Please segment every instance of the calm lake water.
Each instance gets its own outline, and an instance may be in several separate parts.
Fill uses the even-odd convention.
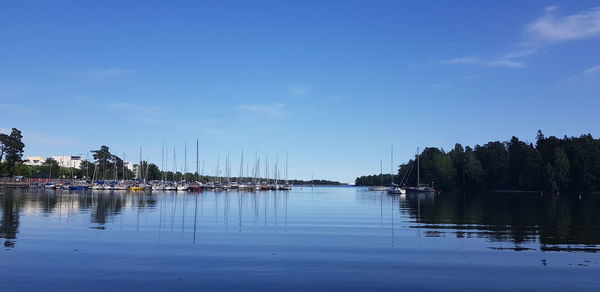
[[[113,291],[288,290],[445,290],[599,291],[600,283],[600,195],[558,196],[534,194],[464,194],[410,195],[398,197],[351,187],[297,187],[289,192],[205,192],[201,193],[151,192],[144,193],[96,191],[0,190],[0,291]]]

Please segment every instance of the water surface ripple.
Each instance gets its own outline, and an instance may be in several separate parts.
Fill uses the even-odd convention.
[[[3,291],[108,291],[289,290],[337,290],[362,291],[385,290],[501,291],[514,290],[541,291],[596,291],[600,284],[600,196],[558,196],[535,194],[445,193],[434,195],[410,195],[398,197],[351,187],[297,187],[288,192],[206,192],[199,193],[106,191],[0,190],[0,240],[3,244],[0,254],[0,283]]]

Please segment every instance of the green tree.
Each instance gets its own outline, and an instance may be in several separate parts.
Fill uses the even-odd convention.
[[[2,155],[6,154],[6,160],[9,170],[11,170],[13,175],[15,174],[15,164],[22,162],[22,157],[25,145],[22,141],[23,137],[21,131],[13,127],[10,135],[0,137],[2,144]]]
[[[97,162],[95,163],[99,166],[99,170],[97,174],[97,177],[102,177],[103,179],[107,178],[107,168],[111,166],[112,161],[110,160],[114,157],[113,156],[110,152],[108,146],[102,145],[100,149],[98,150],[91,151],[93,154],[93,159]]]
[[[482,146],[476,145],[474,151],[476,158],[480,161],[484,174],[484,187],[488,189],[499,189],[508,187],[509,161],[508,152],[506,148],[506,144],[498,141],[494,142],[490,142]]]
[[[3,161],[4,155],[7,148],[10,142],[9,139],[10,141],[9,135],[2,133],[0,133],[0,162]]]
[[[59,175],[60,168],[58,162],[52,158],[47,158],[43,164],[42,163],[42,168],[43,168],[45,172],[47,172],[50,177],[51,178],[58,177]]]
[[[152,163],[150,163],[147,167],[147,179],[150,180],[160,180],[161,178],[161,172],[158,167],[158,166]]]
[[[522,142],[516,137],[512,137],[511,141],[508,143],[509,163],[509,176],[508,187],[512,189],[529,190],[535,190],[543,188],[543,179],[542,174],[544,173],[543,162],[540,153],[536,151],[533,145]],[[541,135],[538,132],[538,137]]]
[[[590,134],[582,135],[578,137],[565,137],[561,139],[553,136],[547,137],[538,130],[536,145],[524,142],[515,137],[506,142],[490,142],[482,146],[476,145],[474,150],[469,147],[463,149],[462,145],[456,144],[453,150],[446,154],[443,149],[433,148],[426,148],[420,155],[421,182],[427,183],[434,181],[438,189],[460,188],[469,189],[479,188],[496,190],[501,189],[526,190],[577,191],[600,191],[600,140],[593,138]],[[400,165],[398,175],[401,180],[406,179],[408,185],[417,185],[415,161],[410,159],[408,163]],[[355,182],[359,185],[372,185],[379,184],[379,174],[358,177]]]
[[[474,189],[482,187],[482,182],[484,171],[479,160],[475,156],[473,149],[467,146],[463,158],[464,163],[463,166],[463,186],[468,189]]]
[[[441,149],[430,147],[426,147],[419,156],[420,166],[420,182],[424,184],[434,184],[437,188],[444,189],[452,189],[456,187],[455,182],[456,171],[453,165],[452,158]],[[414,166],[409,179],[409,185],[417,185],[417,175],[416,166]]]
[[[453,166],[456,171],[456,180],[455,184],[457,187],[464,188],[466,183],[465,164],[466,163],[465,158],[465,150],[461,144],[457,143],[453,149],[448,154],[452,161]]]

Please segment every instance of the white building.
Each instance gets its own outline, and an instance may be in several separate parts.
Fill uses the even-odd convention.
[[[137,173],[138,167],[140,165],[131,162],[125,161],[123,162],[124,166],[129,170],[135,173]]]
[[[30,157],[26,157],[24,164],[26,165],[35,166],[40,166],[45,162],[45,158],[44,158],[40,156],[28,156]]]
[[[81,165],[84,160],[81,156],[72,156],[66,155],[68,156],[52,156],[52,160],[53,159],[59,163],[57,164],[61,167],[66,167],[81,168]]]

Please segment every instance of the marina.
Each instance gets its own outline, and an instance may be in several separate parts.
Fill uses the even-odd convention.
[[[0,202],[0,291],[17,292],[292,291],[424,291],[544,291],[600,291],[600,53],[600,0],[556,1],[396,1],[392,0],[298,1],[54,1],[3,1],[0,11]]]
[[[290,191],[211,191],[197,192],[102,190],[73,191],[58,189],[0,190],[0,264],[2,285],[13,291],[51,290],[70,291],[123,291],[132,289],[145,291],[232,290],[334,290],[361,291],[434,290],[444,286],[457,290],[501,291],[516,290],[539,291],[562,291],[563,285],[574,285],[578,291],[595,291],[600,283],[597,275],[600,270],[600,219],[595,211],[600,205],[600,197],[592,195],[580,197],[528,194],[472,194],[458,193],[389,195],[370,191],[365,187],[296,186]]]

